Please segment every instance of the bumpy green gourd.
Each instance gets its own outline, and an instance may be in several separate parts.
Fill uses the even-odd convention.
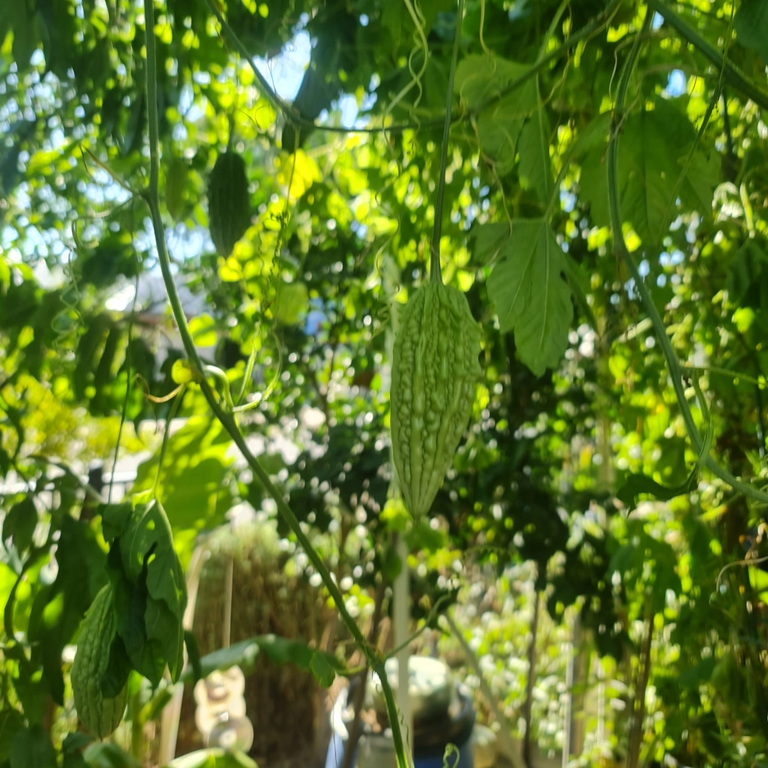
[[[122,691],[114,698],[105,698],[101,690],[101,682],[108,665],[111,646],[116,634],[117,618],[114,609],[114,599],[111,585],[106,585],[97,595],[87,613],[81,627],[75,659],[71,671],[71,680],[76,710],[80,721],[91,734],[101,739],[113,733],[123,718],[127,701],[127,686],[123,687]]]
[[[214,244],[219,255],[226,258],[231,254],[234,247],[244,234],[250,225],[250,210],[247,175],[244,162],[241,156],[233,152],[227,152],[218,156],[209,180],[208,196],[209,210],[209,230]]]
[[[390,399],[393,457],[398,480],[406,506],[416,520],[428,513],[471,416],[476,381],[481,372],[479,361],[481,330],[473,318],[464,294],[455,288],[443,285],[440,281],[430,280],[413,294],[401,313],[398,331],[394,343]]]

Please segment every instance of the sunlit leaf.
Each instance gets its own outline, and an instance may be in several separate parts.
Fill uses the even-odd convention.
[[[488,292],[494,303],[502,331],[514,331],[516,347],[521,360],[538,376],[548,367],[552,368],[558,365],[565,349],[573,313],[570,291],[562,276],[565,269],[565,256],[548,224],[543,220],[517,220],[512,223],[512,234],[500,254],[489,279]]]

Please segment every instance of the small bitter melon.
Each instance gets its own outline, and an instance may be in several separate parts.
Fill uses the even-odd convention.
[[[218,156],[210,176],[208,190],[209,230],[218,254],[225,258],[231,254],[235,245],[242,237],[250,225],[250,201],[245,164],[242,157],[235,152],[229,151]]]
[[[116,635],[117,625],[112,587],[108,584],[97,594],[82,623],[77,644],[77,650],[71,672],[71,681],[77,713],[80,721],[93,736],[102,739],[114,732],[123,718],[127,701],[127,686],[123,687],[119,694],[111,699],[102,694],[102,683],[109,661],[111,647]]]

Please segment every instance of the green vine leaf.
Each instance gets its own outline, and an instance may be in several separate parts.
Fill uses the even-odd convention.
[[[307,310],[309,299],[308,291],[306,285],[300,281],[282,286],[279,293],[275,310],[276,319],[281,323],[285,325],[294,325],[298,323],[302,314]]]
[[[344,666],[334,655],[310,647],[300,640],[284,638],[273,635],[264,635],[250,638],[210,653],[199,659],[201,677],[206,677],[214,671],[224,671],[234,666],[239,666],[246,675],[253,671],[258,655],[262,653],[273,663],[280,665],[290,663],[313,674],[320,685],[327,688],[332,684],[336,674],[343,674],[345,670]],[[189,666],[184,671],[180,678],[182,682],[189,682],[197,676],[193,667]]]
[[[465,56],[457,65],[454,83],[454,93],[458,95],[462,105],[469,109],[475,109],[499,94],[504,87],[526,73],[528,67],[496,56],[480,54]]]
[[[31,496],[26,496],[23,500],[14,505],[6,515],[3,522],[2,535],[3,541],[12,541],[16,549],[20,552],[26,550],[32,544],[33,536],[38,520],[37,510]]]
[[[757,51],[765,63],[768,64],[768,4],[763,0],[742,0],[734,17],[734,26],[738,40],[743,46]]]
[[[655,246],[660,243],[678,209],[676,201],[671,199],[695,139],[695,131],[681,107],[685,104],[684,98],[673,102],[658,98],[653,109],[631,114],[624,123],[619,147],[618,182],[622,213],[644,244]],[[694,152],[678,194],[681,203],[688,209],[710,210],[719,172],[718,157],[715,152],[709,156],[698,146]],[[610,225],[605,158],[606,143],[590,143],[590,148],[583,156],[580,181],[581,194],[590,204],[592,221],[601,226]]]
[[[138,760],[128,753],[122,750],[116,743],[108,741],[103,742],[97,741],[88,745],[82,755],[86,765],[90,768],[100,768],[108,766],[111,768],[140,768],[141,765]]]
[[[662,612],[666,604],[666,596],[668,591],[679,594],[682,588],[681,581],[677,571],[677,558],[675,552],[668,542],[657,540],[644,531],[638,521],[632,521],[628,532],[631,536],[631,541],[616,550],[611,559],[610,567],[621,576],[622,583],[628,588],[635,588],[649,568],[653,571],[649,580],[651,607],[654,612]]]
[[[520,133],[518,145],[520,158],[519,163],[519,173],[522,181],[537,192],[540,201],[546,205],[550,198],[553,184],[549,148],[550,126],[545,106],[541,103],[538,78],[533,83],[536,93],[536,102],[540,104],[523,127]]]
[[[546,129],[542,122],[546,117],[538,107],[539,101],[537,80],[531,79],[480,113],[477,122],[477,135],[481,150],[488,160],[492,162],[499,176],[510,172],[516,165],[518,151],[526,150],[526,173],[532,173],[530,181],[535,188],[542,175],[541,167],[541,132]],[[454,89],[463,105],[469,109],[475,109],[496,96],[508,85],[525,74],[530,67],[496,57],[485,55],[473,55],[465,58],[457,67]],[[533,112],[538,116],[527,126],[525,121]],[[519,139],[523,146],[517,147]],[[548,162],[549,155],[547,147],[546,156]],[[526,135],[522,140],[521,133]]]
[[[62,706],[65,700],[65,684],[61,669],[62,649],[72,640],[87,609],[106,581],[104,568],[106,559],[95,532],[92,528],[68,516],[62,518],[57,554],[58,572],[54,583],[43,588],[35,597],[30,614],[29,637],[38,647],[43,668],[52,698]]]
[[[728,266],[727,284],[730,302],[738,305],[757,308],[768,306],[768,255],[756,239],[751,238],[746,240]]]
[[[509,239],[511,232],[510,225],[505,222],[494,222],[475,227],[472,232],[472,237],[474,241],[474,257],[478,264],[486,264],[494,262]]]
[[[630,509],[634,509],[637,505],[637,498],[642,495],[650,495],[661,501],[668,501],[676,497],[690,493],[696,488],[698,479],[698,464],[684,482],[677,486],[669,487],[662,485],[649,476],[643,474],[631,473],[617,493],[617,497]]]
[[[513,331],[519,359],[537,375],[542,375],[546,368],[556,368],[567,345],[568,333],[573,316],[570,288],[561,275],[566,269],[566,254],[562,251],[548,222],[543,219],[513,220],[511,236],[500,250],[499,259],[489,278],[488,293],[495,305],[502,332]]]
[[[177,681],[182,670],[184,633],[182,623],[187,600],[186,586],[181,565],[174,550],[170,525],[164,510],[157,500],[131,508],[130,502],[119,505],[104,505],[101,509],[104,525],[104,536],[111,544],[108,561],[111,581],[115,590],[115,606],[118,616],[118,631],[132,666],[156,685],[160,681],[167,662],[172,679]],[[118,656],[109,664],[125,667]]]
[[[200,529],[210,529],[219,524],[231,503],[232,493],[226,480],[232,460],[227,454],[231,443],[220,424],[207,417],[195,415],[180,429],[169,438],[156,490],[163,503],[174,532],[174,540],[182,565],[186,565],[191,555],[194,540]],[[152,492],[157,476],[160,449],[156,454],[140,465],[133,486],[134,495],[144,491]]]
[[[6,709],[0,712],[0,764],[8,760],[15,735],[20,731],[24,729],[24,721],[20,713],[13,709]]]
[[[28,728],[16,732],[10,750],[10,768],[53,768],[56,764],[56,754],[48,734],[41,724],[33,724]]]

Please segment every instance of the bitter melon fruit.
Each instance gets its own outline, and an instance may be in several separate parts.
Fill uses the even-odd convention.
[[[77,650],[71,672],[71,681],[75,705],[80,722],[93,736],[102,739],[114,732],[123,718],[127,701],[127,688],[125,685],[118,695],[112,698],[105,697],[102,692],[102,681],[109,662],[111,647],[117,631],[117,617],[114,610],[114,598],[111,585],[106,585],[97,595],[83,620],[77,644]]]
[[[481,372],[479,361],[481,331],[471,312],[465,295],[456,288],[445,286],[439,279],[429,281],[415,291],[403,309],[394,343],[390,394],[392,450],[397,479],[407,508],[416,520],[423,518],[429,511],[471,416],[476,382]]]

